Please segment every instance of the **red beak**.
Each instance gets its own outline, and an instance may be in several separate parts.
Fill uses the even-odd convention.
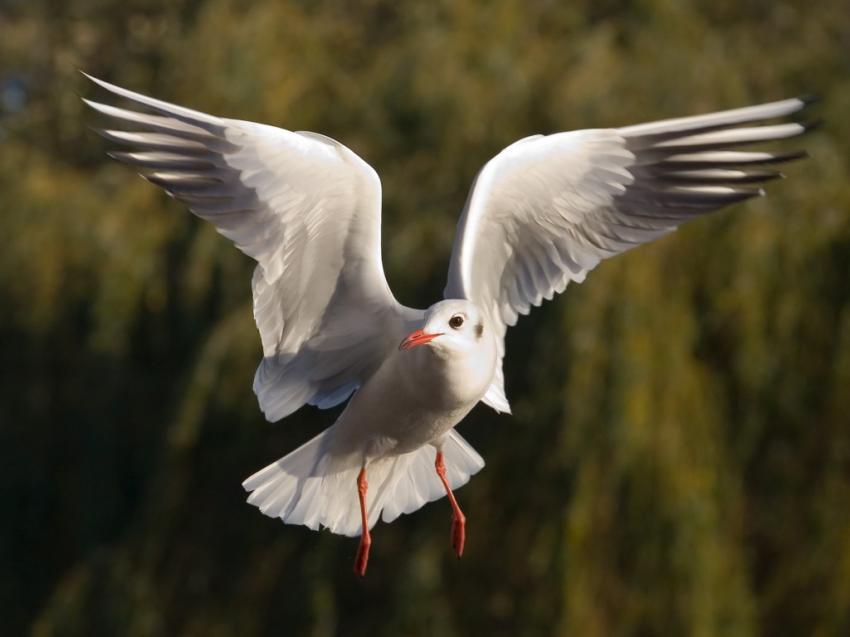
[[[435,333],[431,334],[424,332],[421,328],[411,333],[403,340],[399,346],[399,350],[408,350],[426,344],[441,335],[443,333]]]

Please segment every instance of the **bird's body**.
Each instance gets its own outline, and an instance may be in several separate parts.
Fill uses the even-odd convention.
[[[428,347],[412,352],[397,351],[391,354],[372,377],[357,391],[336,423],[338,430],[337,436],[345,447],[362,449],[363,457],[369,459],[387,455],[409,453],[426,444],[437,444],[482,398],[493,377],[495,370],[495,355],[483,360],[473,356],[459,357]]]
[[[388,522],[446,494],[453,508],[452,543],[458,555],[463,552],[465,520],[452,492],[484,466],[483,460],[453,429],[478,402],[509,413],[502,370],[505,332],[518,317],[583,278],[602,260],[669,233],[687,220],[764,192],[751,186],[780,176],[763,168],[801,155],[730,150],[743,145],[796,136],[807,129],[798,123],[746,126],[796,113],[807,103],[797,98],[739,109],[615,129],[598,129],[524,138],[499,153],[479,173],[458,226],[444,298],[425,310],[409,309],[396,301],[384,277],[380,251],[381,183],[373,169],[344,145],[324,136],[212,116],[164,102],[91,78],[100,86],[156,114],[132,111],[87,101],[94,109],[139,131],[105,130],[102,135],[133,150],[109,154],[138,168],[144,177],[187,205],[258,262],[252,282],[255,316],[264,351],[253,387],[267,420],[278,421],[306,404],[328,409],[351,399],[333,426],[244,482],[250,501],[271,517],[347,535],[362,535],[355,570],[365,574],[371,529],[379,517]]]
[[[426,326],[411,333],[433,334],[443,327],[450,333],[427,347],[402,344],[388,354],[378,368],[353,396],[334,425],[305,446],[245,481],[246,488],[253,491],[250,501],[267,514],[286,517],[289,508],[300,522],[312,527],[323,526],[341,534],[352,535],[360,532],[358,512],[350,498],[329,507],[325,506],[332,493],[347,493],[344,482],[351,482],[362,467],[370,467],[370,481],[376,489],[368,517],[376,519],[383,509],[385,520],[390,521],[400,512],[407,512],[442,494],[440,484],[429,470],[437,451],[443,451],[452,458],[449,480],[451,487],[461,486],[484,463],[453,429],[480,400],[495,377],[497,358],[492,329],[485,328],[483,315],[469,301],[453,300],[436,303],[419,321]],[[287,477],[296,473],[307,478],[306,490],[289,489]],[[428,469],[415,475],[415,481],[407,480],[411,463]],[[452,317],[465,317],[458,331],[448,325]],[[289,464],[304,462],[305,468]],[[306,503],[301,510],[297,509],[300,501]]]
[[[356,454],[360,462],[412,452],[427,444],[436,445],[480,400],[492,380],[495,368],[495,354],[488,359],[471,356],[463,356],[433,347],[424,347],[408,352],[400,350],[392,352],[353,396],[335,424],[334,443],[329,449],[330,454]]]

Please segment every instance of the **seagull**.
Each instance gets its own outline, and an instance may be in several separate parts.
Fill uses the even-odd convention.
[[[450,542],[458,558],[464,551],[467,521],[453,493],[483,467],[485,462],[454,428],[478,402],[510,414],[502,370],[505,332],[534,307],[582,280],[600,261],[667,234],[686,221],[765,193],[758,185],[781,176],[774,165],[803,157],[806,153],[739,150],[741,146],[795,137],[812,126],[787,119],[810,103],[809,98],[794,98],[731,110],[617,128],[592,129],[526,137],[506,147],[481,169],[472,187],[457,227],[443,299],[421,311],[398,303],[385,278],[381,256],[381,183],[374,169],[345,145],[324,135],[214,116],[149,97],[83,74],[104,90],[131,103],[133,110],[84,99],[90,107],[117,124],[97,132],[122,148],[107,154],[136,168],[142,176],[210,223],[257,263],[252,279],[253,310],[264,353],[252,385],[267,421],[276,422],[308,404],[324,410],[348,402],[333,426],[242,482],[250,503],[271,518],[360,539],[353,570],[365,576],[374,524],[411,513],[445,495],[452,508]]]

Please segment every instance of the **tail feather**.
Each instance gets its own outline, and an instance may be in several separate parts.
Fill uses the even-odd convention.
[[[362,532],[356,482],[360,467],[358,455],[342,456],[328,454],[328,449],[334,431],[331,427],[286,456],[256,473],[243,482],[243,487],[251,492],[248,501],[270,517],[277,517],[290,524],[303,524],[314,530],[324,527],[337,534],[355,536]],[[374,460],[367,467],[368,492],[366,497],[369,528],[381,517],[387,523],[404,513],[411,513],[424,505],[445,495],[442,485],[434,470],[435,449],[428,445],[408,454]],[[457,489],[484,466],[484,461],[458,433],[453,430],[444,439],[442,446],[447,472],[447,479],[452,489]]]
[[[444,496],[445,492],[441,482],[436,474],[434,465],[435,453],[433,447],[427,446],[399,458],[407,460],[406,471],[400,471],[392,493],[384,502],[382,518],[384,522],[390,522],[396,519],[399,515],[412,513],[428,503]],[[467,483],[471,476],[478,472],[484,465],[484,460],[454,429],[444,439],[442,446],[446,468],[446,474],[450,487],[455,490]]]

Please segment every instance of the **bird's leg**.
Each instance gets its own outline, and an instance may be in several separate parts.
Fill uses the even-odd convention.
[[[439,450],[436,455],[435,465],[436,471],[445,489],[448,498],[451,504],[453,511],[451,533],[452,546],[458,558],[462,557],[465,541],[465,525],[466,519],[458,504],[454,495],[447,481],[443,453]]]
[[[361,512],[362,530],[358,549],[354,565],[354,572],[361,577],[365,576],[371,543],[371,538],[368,526],[368,521],[366,507],[366,497],[368,486],[366,479],[366,469],[364,465],[360,471],[357,478],[357,485],[360,508]]]

